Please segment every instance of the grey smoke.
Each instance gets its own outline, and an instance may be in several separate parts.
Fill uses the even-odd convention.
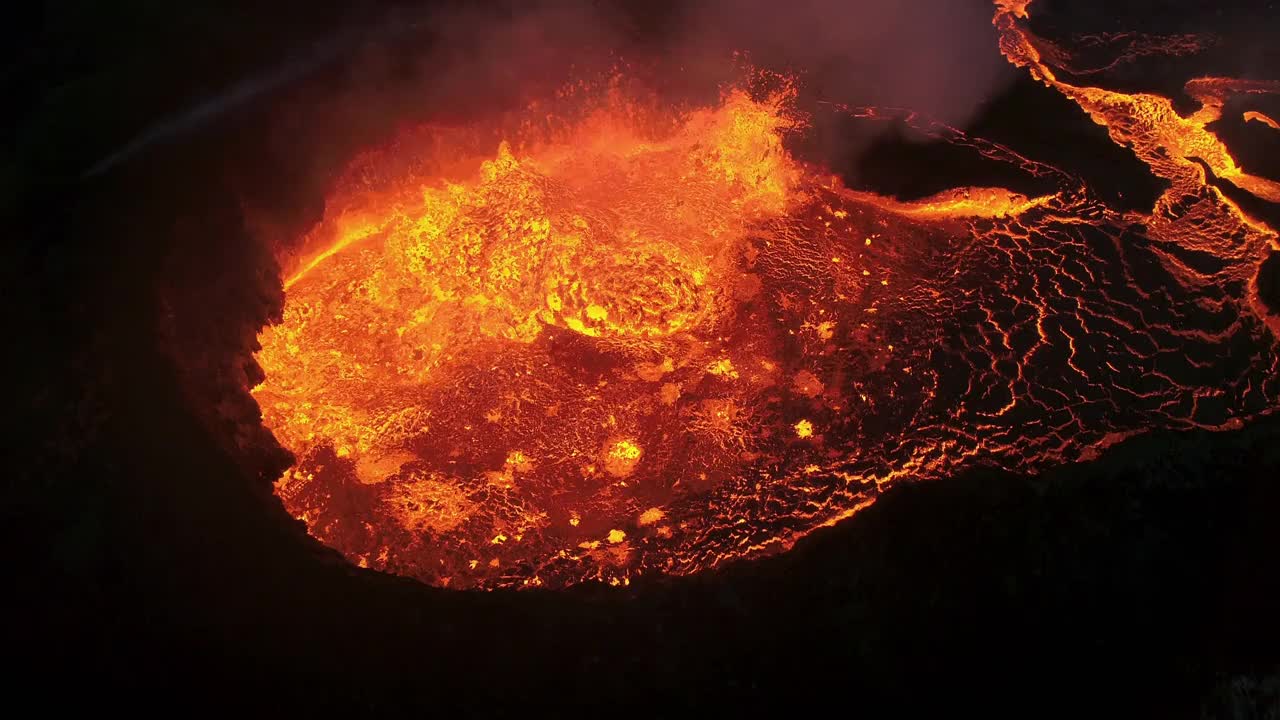
[[[692,47],[703,44],[747,49],[762,64],[787,66],[805,73],[806,81],[827,99],[841,102],[909,108],[954,125],[962,125],[1011,78],[1011,69],[1000,55],[992,25],[992,3],[973,0],[914,0],[910,2],[859,0],[702,0],[691,5],[685,43]]]
[[[373,82],[377,90],[358,89],[358,112],[393,112],[409,101],[451,104],[448,99],[513,90],[532,79],[542,82],[557,76],[561,82],[573,79],[573,67],[596,67],[612,48],[619,56],[643,59],[646,52],[677,63],[691,78],[720,72],[729,53],[745,50],[756,65],[802,72],[806,85],[819,97],[840,102],[910,108],[953,125],[965,124],[1011,77],[1010,69],[1000,56],[990,24],[992,7],[982,0],[917,0],[907,3],[861,0],[706,0],[647,2],[638,0],[535,0],[492,6],[387,16],[377,27],[343,32],[176,115],[158,120],[119,149],[95,163],[81,177],[98,176],[152,146],[176,138],[348,56],[356,63],[377,55],[384,39],[429,23],[434,41],[419,48],[418,77],[393,86]]]

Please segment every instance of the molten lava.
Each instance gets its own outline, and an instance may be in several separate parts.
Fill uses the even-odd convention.
[[[472,155],[476,143],[410,140],[360,159],[328,199],[326,216],[308,239],[314,253],[288,280],[284,319],[263,331],[258,359],[268,379],[254,391],[268,426],[299,460],[277,486],[282,501],[320,539],[360,564],[455,588],[564,586],[592,578],[618,584],[648,573],[684,574],[789,544],[814,529],[852,515],[895,480],[936,478],[974,461],[1025,470],[1088,458],[1097,448],[1151,427],[1228,427],[1272,407],[1279,395],[1276,344],[1247,293],[1248,280],[1273,237],[1206,185],[1191,153],[1244,190],[1272,198],[1276,184],[1243,173],[1205,126],[1220,112],[1224,95],[1270,88],[1215,79],[1196,81],[1204,111],[1182,119],[1163,98],[1075,87],[1058,81],[1023,24],[1029,3],[1004,1],[995,16],[1008,59],[1073,100],[1173,185],[1149,217],[1109,209],[1073,176],[946,127],[911,119],[925,132],[1056,180],[1058,192],[1032,199],[998,188],[963,188],[910,204],[847,189],[826,171],[798,162],[784,147],[785,137],[805,130],[786,85],[769,93],[729,90],[711,107],[653,112],[613,92],[598,108],[546,132],[523,125],[480,162],[441,160]],[[879,112],[847,110],[870,122]]]

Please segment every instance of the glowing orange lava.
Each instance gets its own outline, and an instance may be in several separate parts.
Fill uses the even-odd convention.
[[[1227,427],[1271,407],[1279,393],[1274,339],[1254,313],[1241,285],[1272,237],[1204,185],[1192,153],[1239,187],[1271,198],[1275,183],[1244,174],[1205,127],[1228,92],[1264,90],[1220,80],[1199,81],[1205,110],[1182,119],[1163,98],[1074,87],[1057,81],[1022,24],[1030,2],[1003,0],[995,17],[1008,58],[1074,100],[1174,186],[1151,215],[1149,235],[1131,237],[1132,216],[1109,209],[1071,176],[945,127],[920,121],[921,130],[1059,181],[1057,193],[1031,198],[999,188],[962,188],[914,203],[849,190],[827,172],[794,160],[783,141],[805,127],[786,82],[767,92],[730,89],[712,107],[654,110],[616,93],[553,131],[517,128],[497,147],[443,133],[431,145],[416,138],[361,158],[328,199],[326,216],[307,241],[312,254],[288,277],[284,321],[263,331],[258,359],[268,379],[254,391],[267,425],[299,461],[278,484],[278,495],[313,534],[359,564],[454,588],[561,587],[592,578],[620,585],[646,573],[686,574],[768,550],[785,549],[807,532],[850,516],[896,480],[935,478],[973,461],[1026,470],[1089,456],[1096,448],[1149,427]]]
[[[1248,111],[1243,114],[1243,120],[1247,122],[1256,122],[1276,130],[1280,130],[1280,123],[1279,123],[1263,113],[1255,111]]]

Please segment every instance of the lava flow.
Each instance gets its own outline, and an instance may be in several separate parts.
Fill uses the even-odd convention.
[[[794,159],[783,142],[806,127],[787,82],[766,91],[731,88],[711,107],[657,110],[617,93],[553,131],[516,130],[481,162],[440,160],[474,155],[475,143],[444,132],[415,135],[360,159],[333,192],[306,246],[318,249],[288,280],[284,319],[261,335],[264,383],[254,390],[267,426],[298,459],[276,491],[316,537],[359,564],[454,588],[562,587],[589,579],[624,585],[640,574],[689,574],[729,560],[789,547],[798,537],[852,515],[897,480],[937,478],[973,462],[1026,471],[1088,458],[1102,446],[1154,427],[1226,428],[1272,408],[1280,394],[1277,344],[1249,293],[1250,279],[1275,235],[1209,187],[1193,155],[1243,190],[1274,200],[1276,183],[1244,174],[1206,127],[1232,92],[1272,92],[1269,86],[1210,78],[1190,87],[1205,109],[1184,119],[1162,98],[1071,86],[1057,79],[1024,26],[1028,2],[1003,1],[994,17],[1007,58],[1073,100],[1172,185],[1150,214],[1114,211],[1071,175],[947,127],[908,117],[922,131],[1057,182],[1056,193],[1030,198],[997,188],[962,188],[914,203],[849,190],[829,172]],[[875,123],[884,113],[840,108]]]

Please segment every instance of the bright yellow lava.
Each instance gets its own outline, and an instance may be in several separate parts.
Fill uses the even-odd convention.
[[[813,424],[808,420],[800,420],[793,426],[797,437],[806,438],[813,436]]]
[[[336,243],[292,278],[284,322],[264,331],[259,359],[270,379],[260,395],[268,423],[294,452],[331,441],[345,458],[376,452],[403,436],[388,429],[422,422],[393,389],[430,383],[437,370],[489,341],[535,342],[548,327],[562,327],[584,336],[632,343],[669,336],[695,327],[717,311],[736,251],[750,224],[784,212],[795,169],[782,150],[779,132],[790,123],[779,111],[780,98],[761,103],[735,91],[716,109],[693,112],[672,136],[654,141],[601,117],[583,130],[593,134],[571,155],[558,146],[518,158],[505,142],[471,181],[421,186],[416,197],[388,199],[380,217],[343,231]],[[724,359],[712,372],[732,374],[732,364]]]
[[[728,355],[704,357],[690,342],[725,322],[741,292],[741,263],[750,230],[788,211],[801,170],[782,148],[782,134],[796,125],[788,113],[791,88],[785,82],[771,94],[728,90],[717,106],[654,118],[616,98],[561,136],[507,143],[459,180],[407,175],[376,187],[354,176],[330,198],[330,212],[312,235],[322,247],[288,279],[284,321],[263,331],[258,359],[268,379],[256,392],[267,425],[320,481],[281,482],[280,493],[298,516],[339,518],[311,523],[312,533],[374,567],[395,568],[425,535],[450,545],[429,577],[456,588],[478,583],[524,555],[554,556],[558,548],[597,547],[601,522],[626,520],[669,538],[660,507],[634,508],[639,496],[659,505],[680,492],[668,447],[680,432],[682,387],[701,374],[734,384],[742,375]],[[710,400],[683,424],[713,433],[715,448],[699,455],[698,484],[740,465],[741,402]],[[333,496],[313,497],[326,480],[351,474],[379,498],[360,512],[339,509]],[[631,359],[639,384],[623,385],[592,369],[592,355],[602,353]],[[608,546],[623,547],[624,529],[606,526]],[[474,562],[477,544],[499,554],[493,563]],[[348,527],[348,518],[361,513],[375,521]],[[553,523],[564,536],[551,541],[545,534]],[[665,446],[654,455],[645,448],[651,440]],[[686,379],[648,387],[677,374]],[[665,436],[651,433],[669,422]]]

